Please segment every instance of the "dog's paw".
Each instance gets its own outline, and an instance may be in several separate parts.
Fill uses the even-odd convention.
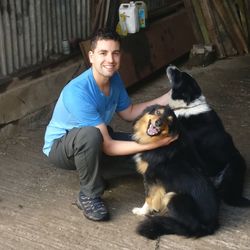
[[[143,216],[147,214],[146,212],[145,214],[145,210],[142,208],[136,207],[132,209],[133,214]]]

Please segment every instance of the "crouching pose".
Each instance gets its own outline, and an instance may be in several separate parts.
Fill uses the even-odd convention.
[[[97,31],[91,40],[91,45],[89,53],[89,57],[92,67],[88,69],[77,77],[70,81],[63,89],[56,104],[51,120],[48,125],[46,130],[43,151],[54,165],[60,168],[69,169],[75,169],[79,172],[80,186],[80,191],[77,197],[77,204],[87,218],[96,221],[109,219],[109,215],[108,211],[101,197],[105,186],[101,174],[100,164],[102,155],[104,153],[111,156],[118,156],[134,154],[143,151],[148,150],[169,144],[174,138],[169,137],[157,142],[144,145],[142,145],[130,140],[129,135],[109,133],[108,126],[115,112],[123,119],[127,121],[133,121],[142,111],[146,106],[157,103],[164,105],[168,103],[169,93],[164,94],[160,97],[148,102],[133,105],[128,95],[122,80],[118,72],[120,65],[121,52],[120,45],[120,37],[115,33],[107,29],[102,29]]]

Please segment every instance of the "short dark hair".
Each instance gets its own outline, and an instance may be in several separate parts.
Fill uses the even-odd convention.
[[[115,31],[106,27],[104,28],[100,28],[95,32],[91,38],[90,43],[91,41],[90,48],[92,51],[96,48],[97,42],[97,41],[102,40],[113,40],[119,42],[120,45],[121,43],[121,39],[118,33]]]

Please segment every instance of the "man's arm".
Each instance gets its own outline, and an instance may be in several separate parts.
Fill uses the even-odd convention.
[[[177,138],[167,137],[154,143],[146,144],[143,145],[133,141],[127,141],[113,140],[110,136],[108,132],[107,128],[105,124],[101,124],[95,127],[99,128],[102,134],[103,138],[103,152],[106,154],[111,156],[126,155],[138,153],[144,151],[150,150],[156,148],[166,145],[167,145]]]
[[[157,98],[150,101],[145,102],[137,104],[132,104],[126,109],[118,113],[121,118],[127,121],[132,121],[141,114],[146,107],[156,104],[163,105],[167,105],[169,102],[171,93],[170,91],[165,94]]]

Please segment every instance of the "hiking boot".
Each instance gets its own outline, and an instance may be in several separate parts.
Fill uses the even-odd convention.
[[[102,199],[100,197],[92,198],[86,196],[82,193],[80,192],[78,197],[77,198],[76,203],[79,209],[83,210],[83,215],[84,213],[85,217],[91,220],[98,221],[102,221],[107,220],[109,219],[109,215],[107,210]]]

